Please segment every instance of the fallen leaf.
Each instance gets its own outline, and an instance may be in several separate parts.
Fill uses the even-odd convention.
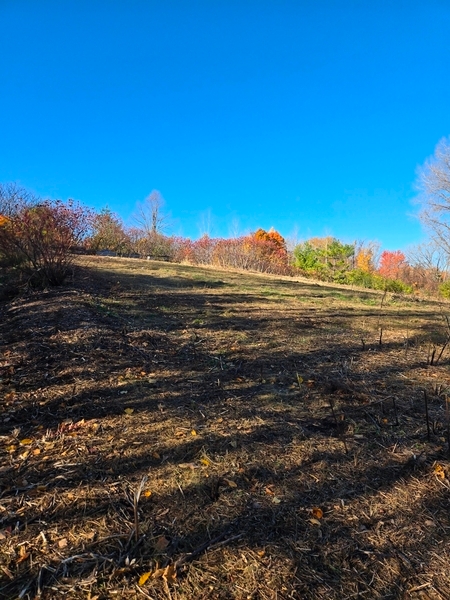
[[[310,518],[309,520],[312,524],[320,526],[321,524],[319,520],[314,518]]]
[[[32,444],[33,440],[29,438],[25,438],[20,441],[21,446],[22,445],[28,445]]]
[[[193,436],[197,436],[197,434],[196,430],[193,429],[191,432],[192,437]]]
[[[30,553],[26,551],[26,550],[25,546],[20,546],[19,553],[19,558],[16,560],[16,564],[19,564],[25,561],[30,555]]]
[[[150,490],[146,490],[143,492],[143,496],[148,498],[149,497],[152,495],[152,491]]]
[[[150,577],[152,574],[152,572],[150,571],[141,575],[141,576],[139,579],[139,585],[142,586],[143,586]]]
[[[170,542],[164,536],[160,536],[157,540],[155,544],[155,550],[158,552],[163,552],[168,546]]]
[[[317,507],[313,507],[311,511],[314,518],[315,517],[317,519],[321,519],[323,516],[323,512],[321,508]]]
[[[33,449],[32,454],[35,455],[39,455],[41,452],[42,451],[38,448],[34,448],[36,449]]]
[[[163,576],[167,583],[173,583],[175,580],[177,575],[175,566],[172,564],[173,565],[168,565],[164,571]]]
[[[165,569],[161,568],[157,568],[152,574],[152,579],[157,579],[163,576],[165,571]]]
[[[276,504],[280,504],[281,503],[281,499],[275,496],[274,496],[272,500],[272,502]]]
[[[155,451],[153,452],[152,453],[152,457],[159,460],[161,457],[159,453]]]
[[[134,413],[134,409],[129,407],[124,410],[125,414],[130,415]]]
[[[237,488],[238,486],[233,480],[227,479],[224,478],[223,480],[229,487],[233,488]]]
[[[211,461],[209,459],[205,458],[201,458],[200,461],[203,465],[208,466],[210,466],[211,465]]]
[[[445,479],[445,471],[443,466],[439,464],[435,464],[434,468],[433,469],[435,475],[441,479]]]
[[[66,538],[63,538],[58,541],[58,546],[61,550],[62,549],[66,547],[67,547],[68,542]]]

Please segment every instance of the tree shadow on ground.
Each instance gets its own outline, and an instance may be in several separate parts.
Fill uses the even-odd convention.
[[[194,553],[211,539],[227,541],[213,550],[228,566],[214,574],[230,591],[234,584],[250,585],[243,575],[230,572],[233,557],[249,551],[270,552],[272,567],[261,558],[259,568],[278,573],[270,587],[274,597],[335,598],[349,597],[398,598],[427,582],[444,599],[449,577],[434,566],[448,558],[448,482],[432,465],[445,462],[447,453],[442,396],[429,390],[429,408],[433,430],[428,440],[422,397],[427,380],[411,384],[411,376],[427,366],[419,347],[405,352],[404,343],[393,340],[374,351],[363,348],[351,327],[351,316],[330,332],[329,323],[337,314],[322,309],[310,326],[293,322],[292,315],[301,312],[300,306],[287,307],[282,316],[258,297],[192,288],[168,299],[161,290],[151,302],[165,301],[154,328],[148,328],[148,304],[139,295],[131,307],[124,307],[119,294],[115,313],[106,314],[84,294],[65,289],[50,296],[40,295],[3,306],[4,316],[14,315],[2,332],[4,405],[0,433],[8,445],[0,498],[2,509],[0,529],[8,542],[9,560],[2,558],[7,573],[0,590],[8,598],[42,589],[48,595],[96,572],[95,585],[112,585],[120,577],[131,590],[142,570],[173,563],[187,554],[178,585],[189,590],[189,570],[192,560],[206,560],[205,550]],[[236,341],[236,330],[213,318],[200,330],[189,325],[198,307],[235,306],[242,313],[232,319],[238,331],[252,334]],[[135,541],[135,493],[145,475],[151,495],[136,503],[140,534]],[[122,276],[120,282],[128,302],[132,302],[131,283]],[[34,553],[32,567],[28,559],[20,560],[20,543]],[[153,597],[165,597],[157,579],[152,584]],[[310,335],[307,346],[295,338],[305,329]],[[213,585],[207,567],[202,574],[204,585]],[[36,542],[42,532],[48,544]],[[180,325],[171,330],[175,316]],[[291,572],[288,584],[282,579]]]

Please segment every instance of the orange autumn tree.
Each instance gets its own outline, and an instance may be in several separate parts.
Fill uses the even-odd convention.
[[[279,233],[273,230],[267,231],[260,229],[254,233],[234,239],[220,239],[215,241],[212,260],[214,264],[224,267],[230,267],[261,272],[283,274],[287,274],[290,269],[285,240]]]
[[[355,263],[357,268],[366,273],[371,273],[375,270],[374,263],[374,253],[372,249],[368,248],[362,248],[356,255]]]
[[[386,278],[391,279],[400,279],[402,272],[407,265],[405,255],[399,250],[394,251],[385,251],[381,254],[380,261],[380,265],[378,270],[379,274]]]
[[[254,234],[255,239],[270,242],[280,250],[287,251],[286,242],[282,235],[276,231],[272,227],[268,232],[260,228]]]
[[[269,272],[273,270],[280,273],[280,269],[287,268],[288,262],[288,257],[287,248],[285,240],[281,234],[272,228],[268,232],[260,228],[248,238],[250,244],[266,265],[263,270]]]

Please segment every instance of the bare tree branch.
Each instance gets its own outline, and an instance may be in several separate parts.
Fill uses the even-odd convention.
[[[417,186],[420,191],[419,201],[422,207],[419,216],[422,222],[436,244],[442,248],[446,253],[450,255],[450,138],[443,138],[436,147],[434,154],[418,172]]]
[[[37,204],[40,199],[31,192],[15,183],[11,182],[12,183],[0,183],[0,214],[9,218],[14,216],[25,208]]]
[[[150,236],[156,234],[162,234],[167,230],[170,224],[169,216],[164,211],[164,200],[160,192],[154,189],[147,198],[142,202],[137,203],[136,210],[133,217],[136,223],[146,236]]]

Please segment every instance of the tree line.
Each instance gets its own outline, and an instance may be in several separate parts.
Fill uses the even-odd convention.
[[[407,252],[381,250],[378,244],[371,242],[345,243],[332,236],[314,237],[296,244],[288,244],[281,234],[273,229],[266,231],[262,229],[235,238],[213,238],[206,234],[196,240],[166,234],[168,219],[161,194],[155,190],[136,209],[133,227],[127,227],[119,216],[107,208],[96,212],[75,201],[43,200],[15,184],[0,184],[0,268],[19,275],[22,281],[31,286],[61,285],[71,271],[75,253],[106,253],[121,256],[149,258],[203,265],[210,265],[284,275],[300,275],[326,281],[396,292],[413,293],[420,290],[450,298],[450,141],[444,138],[438,145],[434,155],[421,169],[418,180],[421,208],[420,217],[429,234],[429,240]]]

